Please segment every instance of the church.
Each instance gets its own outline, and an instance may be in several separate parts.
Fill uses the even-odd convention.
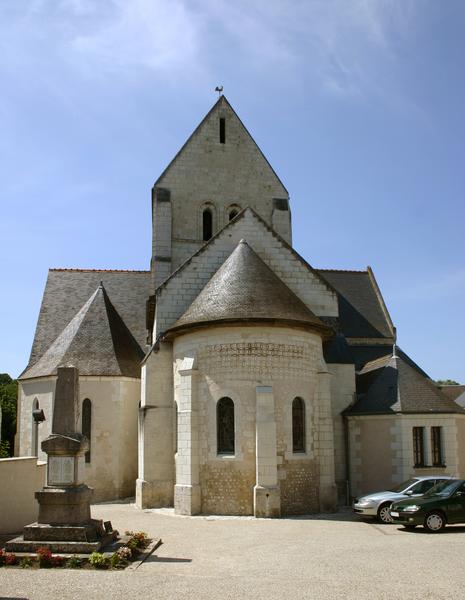
[[[465,477],[465,409],[438,388],[423,370],[396,345],[396,330],[372,270],[322,270],[313,266],[292,248],[291,211],[288,191],[224,95],[220,97],[152,187],[152,245],[149,271],[50,269],[28,364],[19,379],[18,424],[15,455],[45,457],[40,443],[51,431],[57,366],[76,366],[79,371],[80,401],[79,429],[90,439],[83,478],[94,490],[94,501],[135,496],[139,508],[174,507],[176,514],[220,514],[270,517],[332,511],[364,492],[389,488],[414,475],[436,473]],[[36,427],[31,413],[42,408],[47,420]]]

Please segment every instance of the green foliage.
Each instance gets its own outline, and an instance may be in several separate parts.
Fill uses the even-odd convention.
[[[0,458],[6,458],[10,457],[10,445],[8,441],[4,440],[5,441],[0,441]]]
[[[66,565],[67,568],[76,569],[81,568],[82,564],[82,560],[80,558],[76,556],[72,556],[67,560]]]
[[[89,562],[94,568],[99,569],[107,569],[110,563],[109,559],[106,557],[101,553],[97,552],[94,552],[90,554],[89,558]]]
[[[459,383],[454,380],[448,379],[444,380],[438,380],[435,382],[439,385],[460,385]]]
[[[21,568],[32,568],[33,566],[33,560],[29,557],[23,557],[20,561],[19,565],[20,563]]]
[[[18,386],[17,381],[12,379],[7,373],[0,373],[0,405],[2,413],[1,433],[0,458],[4,458],[13,455],[14,445],[14,439],[16,431],[17,397],[17,390]]]

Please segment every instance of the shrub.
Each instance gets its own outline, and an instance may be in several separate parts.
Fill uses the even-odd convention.
[[[63,567],[65,563],[65,558],[61,556],[53,556],[51,559],[51,566],[57,568]]]
[[[99,569],[104,569],[108,568],[109,564],[109,561],[107,557],[106,557],[101,553],[97,552],[93,552],[89,557],[89,562],[94,568]]]
[[[130,536],[130,542],[132,542],[135,547],[140,548],[145,548],[151,541],[146,533],[142,531],[137,532],[129,531],[125,531],[126,535]]]
[[[17,564],[18,560],[15,554],[14,553],[10,553],[5,555],[5,564],[8,566],[12,566]]]
[[[80,558],[76,556],[73,556],[68,559],[66,563],[66,567],[73,569],[77,569],[82,567],[82,562]]]
[[[112,567],[115,568],[122,567],[126,566],[132,557],[132,550],[126,546],[122,546],[111,556],[110,561]]]
[[[29,557],[23,557],[20,561],[20,563],[19,563],[22,568],[32,568],[33,564],[33,559]]]
[[[38,559],[40,569],[41,568],[50,568],[52,565],[52,554],[50,550],[48,548],[44,547],[39,547],[36,552]]]
[[[1,548],[0,550],[0,567],[2,567],[5,563],[5,553]]]

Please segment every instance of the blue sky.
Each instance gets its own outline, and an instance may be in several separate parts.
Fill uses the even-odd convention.
[[[287,0],[201,0],[0,0],[0,188],[1,218],[0,371],[16,376],[27,364],[48,267],[147,269],[150,257],[150,190],[155,180],[216,99],[215,86],[223,83],[226,95],[291,193],[295,248],[315,267],[357,269],[372,266],[397,329],[399,345],[434,378],[452,378],[465,383],[465,225],[465,4],[460,0]]]

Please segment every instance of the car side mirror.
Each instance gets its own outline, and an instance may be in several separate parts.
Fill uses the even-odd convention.
[[[405,495],[409,496],[413,495],[413,490],[407,490],[405,493]]]
[[[457,491],[456,494],[456,496],[462,497],[465,496],[465,491]]]

